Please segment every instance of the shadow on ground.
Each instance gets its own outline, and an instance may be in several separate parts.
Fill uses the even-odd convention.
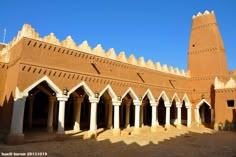
[[[188,157],[207,157],[211,156],[218,157],[236,157],[236,133],[227,131],[228,132],[223,131],[210,133],[202,133],[190,131],[185,132],[174,136],[168,135],[171,131],[165,131],[167,132],[148,133],[137,135],[132,135],[125,137],[112,137],[112,138],[103,140],[95,139],[84,140],[71,138],[58,141],[49,141],[45,142],[29,143],[22,145],[15,146],[11,146],[0,144],[0,153],[7,152],[46,152],[48,156],[62,157],[63,156],[80,156],[111,157],[128,157],[132,156],[139,157],[154,157],[159,156],[163,157],[168,156],[181,157],[179,156]]]

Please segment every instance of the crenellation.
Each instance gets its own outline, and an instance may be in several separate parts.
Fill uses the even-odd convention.
[[[71,36],[68,36],[66,39],[61,42],[61,46],[73,49],[77,49],[76,43],[74,41]]]
[[[42,40],[42,41],[57,45],[61,45],[60,41],[55,37],[54,33],[50,33],[47,37],[46,35]]]
[[[218,77],[216,77],[214,83],[215,89],[223,89],[232,88],[236,88],[236,81],[231,77],[225,84],[222,80],[221,82]]]
[[[181,69],[180,71],[180,75],[185,76],[185,72],[184,69]]]
[[[146,64],[144,60],[144,57],[140,57],[138,61],[137,60],[137,65],[144,67],[146,66]]]
[[[162,71],[162,68],[160,62],[157,62],[155,65],[155,69],[159,71]]]
[[[102,47],[101,44],[99,44],[92,50],[93,54],[95,54],[99,56],[106,57],[105,51]]]
[[[110,48],[106,54],[106,56],[110,59],[116,60],[117,58],[114,48]]]
[[[155,65],[153,64],[152,60],[148,60],[146,64],[146,67],[151,69],[155,69]]]
[[[202,16],[210,14],[214,14],[214,11],[209,12],[207,9],[204,13],[198,12],[198,14],[197,15],[193,15],[192,18],[192,19]]]
[[[180,72],[178,68],[175,68],[174,70],[176,75],[180,75]]]
[[[163,64],[162,67],[162,71],[168,73],[169,73],[168,67],[167,64]]]
[[[127,63],[128,62],[126,56],[125,57],[125,52],[124,51],[120,52],[121,53],[117,56],[117,60],[123,62]]]
[[[169,72],[169,73],[174,74],[175,74],[175,72],[172,66],[171,66],[168,68]]]
[[[83,41],[78,47],[77,49],[80,51],[90,53],[92,53],[92,49],[88,43],[87,41]]]
[[[161,66],[159,62],[154,65],[152,61],[150,60],[149,60],[145,63],[144,57],[140,57],[138,61],[137,60],[133,54],[128,58],[126,57],[124,52],[119,52],[121,53],[117,56],[114,49],[112,48],[107,51],[107,54],[105,51],[99,43],[95,48],[91,48],[87,41],[83,41],[78,47],[70,35],[66,39],[61,42],[58,39],[54,34],[55,33],[50,33],[50,34],[42,38],[40,38],[39,33],[38,33],[28,24],[24,24],[21,30],[20,30],[15,38],[0,51],[1,61],[8,62],[9,60],[8,50],[12,47],[23,37],[31,38],[37,40],[64,47],[81,51],[83,52],[92,54],[111,59],[120,61],[126,63],[132,64],[134,65],[143,67],[168,73],[185,76],[184,74],[180,74],[173,69],[173,67],[168,68],[166,64],[164,64],[161,68]],[[208,12],[203,13],[208,15]]]
[[[137,65],[138,64],[136,59],[134,55],[132,53],[128,59],[127,58],[128,63],[135,65]]]

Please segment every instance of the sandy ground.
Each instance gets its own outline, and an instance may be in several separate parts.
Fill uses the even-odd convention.
[[[133,157],[158,157],[156,156],[165,157],[236,157],[236,132],[224,131],[216,132],[210,129],[204,128],[188,128],[184,127],[181,129],[171,128],[168,130],[160,129],[156,132],[150,132],[150,127],[143,127],[140,134],[133,134],[129,135],[124,133],[123,136],[115,137],[110,135],[112,130],[104,131],[95,139],[90,139],[86,140],[80,139],[68,139],[57,141],[35,142],[15,146],[11,146],[0,143],[0,156],[4,156],[8,155],[13,156],[33,156],[66,157],[81,157],[86,156],[93,157]]]

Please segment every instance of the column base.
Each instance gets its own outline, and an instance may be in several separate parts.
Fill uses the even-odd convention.
[[[113,136],[120,136],[121,134],[121,130],[119,129],[113,129]]]
[[[157,132],[157,126],[151,126],[151,132]]]
[[[107,128],[109,129],[113,129],[113,126],[112,125],[108,125]]]
[[[141,133],[141,129],[139,128],[134,128],[133,133],[136,134],[140,134]]]
[[[53,127],[48,127],[47,130],[50,134],[51,133],[53,132]]]
[[[182,127],[182,125],[181,124],[177,124],[176,127],[177,129],[181,129]]]
[[[130,128],[130,124],[126,124],[126,126],[125,124],[126,128]]]
[[[74,125],[73,130],[79,132],[80,130],[80,126],[78,125]]]
[[[9,134],[6,138],[6,144],[13,145],[25,144],[24,143],[24,134]]]
[[[166,124],[165,127],[166,130],[169,130],[170,128],[170,124]]]
[[[97,136],[97,132],[95,131],[88,131],[88,138],[90,139],[98,137]]]

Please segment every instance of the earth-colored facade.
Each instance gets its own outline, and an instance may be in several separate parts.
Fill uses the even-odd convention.
[[[122,51],[118,56],[112,48],[107,52],[99,45],[92,49],[86,41],[77,46],[70,36],[61,42],[52,33],[43,38],[29,25],[25,24],[10,44],[0,44],[0,130],[7,132],[6,142],[11,144],[24,142],[24,136],[27,136],[27,131],[40,130],[51,132],[55,131],[62,136],[66,130],[88,130],[88,137],[95,136],[97,128],[106,128],[113,129],[114,135],[120,135],[120,131],[124,128],[134,126],[134,132],[138,132],[139,128],[145,125],[149,125],[154,133],[158,126],[163,126],[167,128],[171,125],[181,128],[181,124],[189,127],[202,124],[215,129],[234,129],[236,121],[236,71],[228,71],[227,62],[223,43],[216,20],[214,12],[207,11],[203,14],[199,13],[192,18],[192,26],[188,54],[188,72],[157,63],[153,63],[150,59],[146,63],[142,57],[138,60],[132,54],[128,59]]]

